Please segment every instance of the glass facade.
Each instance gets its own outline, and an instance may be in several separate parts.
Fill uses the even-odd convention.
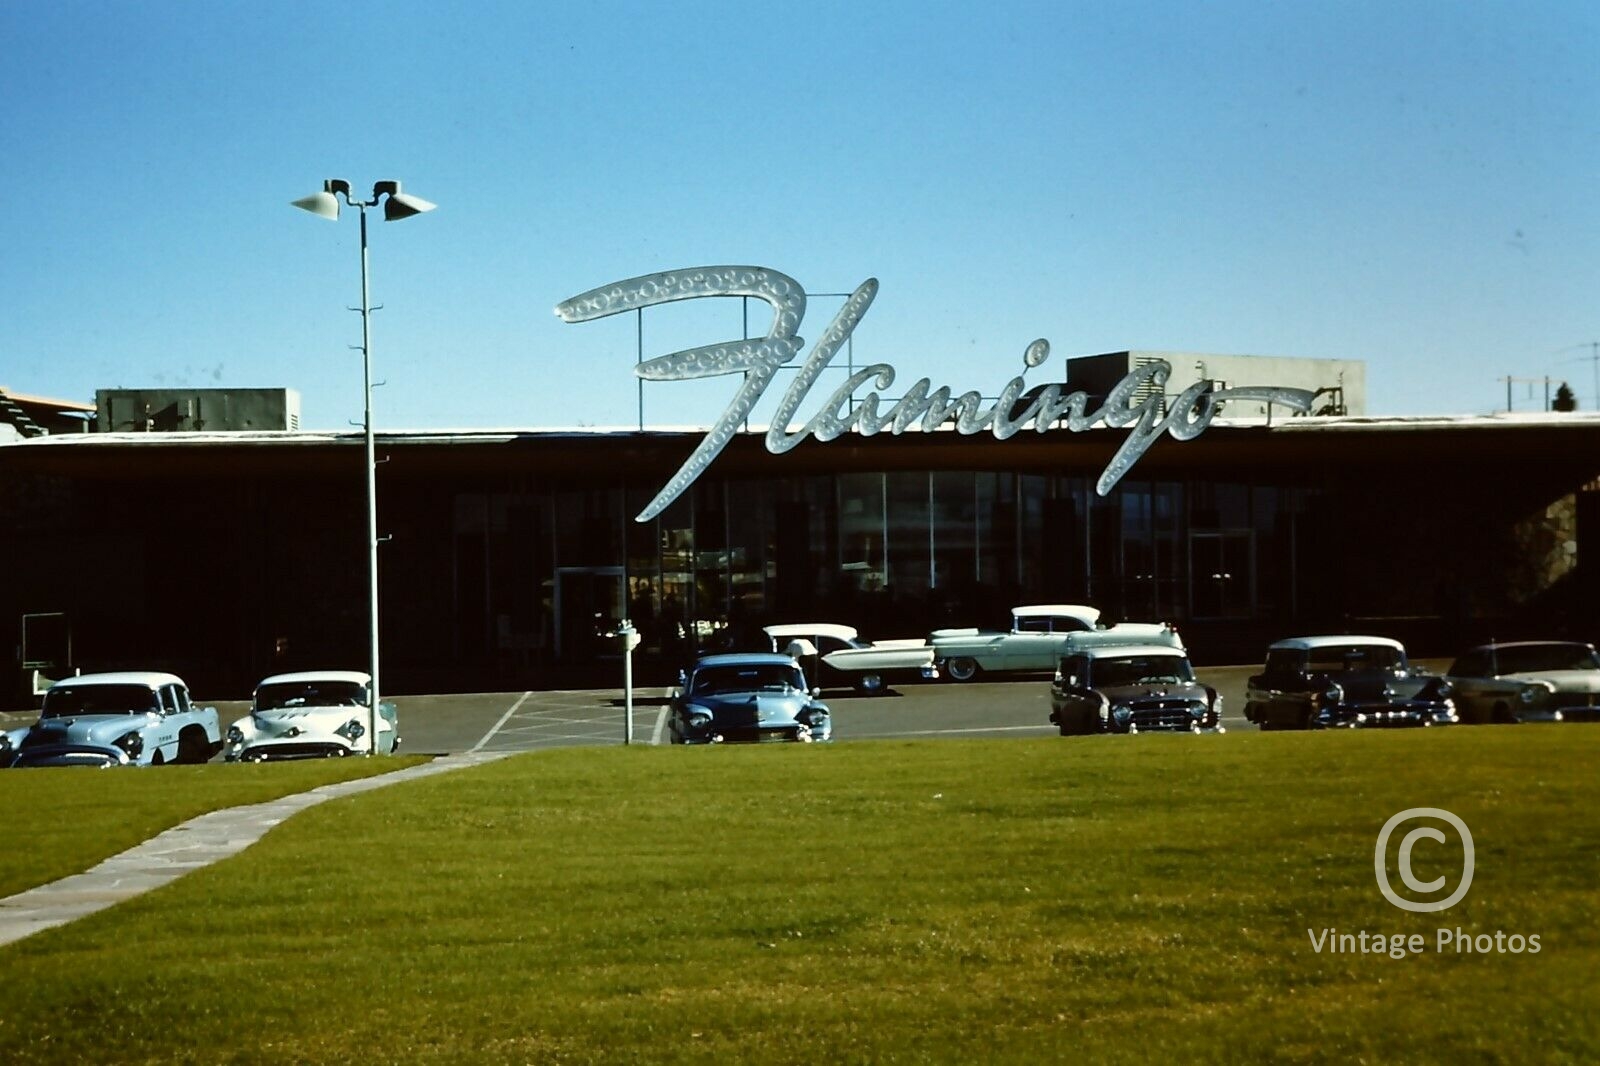
[[[856,625],[869,638],[920,636],[939,626],[1004,624],[1013,605],[1030,602],[1088,602],[1113,619],[1234,622],[1292,616],[1296,609],[1298,536],[1309,490],[1279,485],[1126,479],[1109,497],[1096,496],[1087,477],[978,471],[844,472],[780,480],[704,478],[653,521],[633,520],[651,494],[643,488],[460,493],[454,500],[455,645],[459,654],[517,663],[581,663],[615,656],[615,630],[625,616],[638,625],[642,654],[676,660],[707,650],[761,646],[760,626],[774,622],[825,621]]]

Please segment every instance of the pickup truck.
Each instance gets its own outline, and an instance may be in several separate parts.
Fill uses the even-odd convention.
[[[0,736],[0,766],[109,766],[207,762],[222,749],[219,715],[214,707],[197,707],[191,702],[187,686],[176,675],[148,670],[75,676],[54,683],[45,693],[40,719],[32,726]]]
[[[1012,610],[1012,626],[1009,632],[971,628],[934,630],[926,642],[933,648],[935,665],[943,675],[957,681],[970,681],[983,672],[1053,672],[1069,642],[1075,647],[1139,644],[1167,646],[1181,651],[1185,650],[1177,631],[1170,623],[1120,623],[1110,626],[1100,625],[1100,611],[1092,606],[1070,604],[1024,605]]]

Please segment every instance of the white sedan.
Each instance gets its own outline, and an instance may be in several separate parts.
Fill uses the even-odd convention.
[[[250,762],[393,753],[400,744],[395,704],[379,702],[375,746],[372,737],[368,673],[349,671],[314,671],[273,675],[257,684],[250,714],[231,725],[226,736],[225,760]]]
[[[855,627],[833,623],[807,622],[769,625],[763,628],[774,652],[794,655],[804,663],[814,657],[820,662],[819,682],[831,672],[865,695],[879,695],[885,690],[886,677],[896,673],[935,679],[938,675],[934,665],[934,649],[923,639],[910,639],[869,642],[861,640]]]

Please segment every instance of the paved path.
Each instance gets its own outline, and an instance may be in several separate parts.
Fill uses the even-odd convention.
[[[478,752],[443,757],[425,764],[365,778],[331,784],[264,803],[229,808],[196,817],[99,864],[92,869],[0,900],[0,946],[95,912],[179,878],[190,871],[239,852],[292,815],[325,801],[378,788],[402,781],[481,764],[505,757],[511,752]]]

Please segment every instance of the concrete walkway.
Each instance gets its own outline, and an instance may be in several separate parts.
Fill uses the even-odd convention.
[[[511,752],[478,752],[442,757],[425,764],[370,777],[331,784],[267,802],[225,809],[198,816],[103,862],[92,869],[0,900],[0,946],[95,912],[179,878],[190,871],[239,852],[292,815],[325,801],[455,769],[485,764],[505,757]]]

